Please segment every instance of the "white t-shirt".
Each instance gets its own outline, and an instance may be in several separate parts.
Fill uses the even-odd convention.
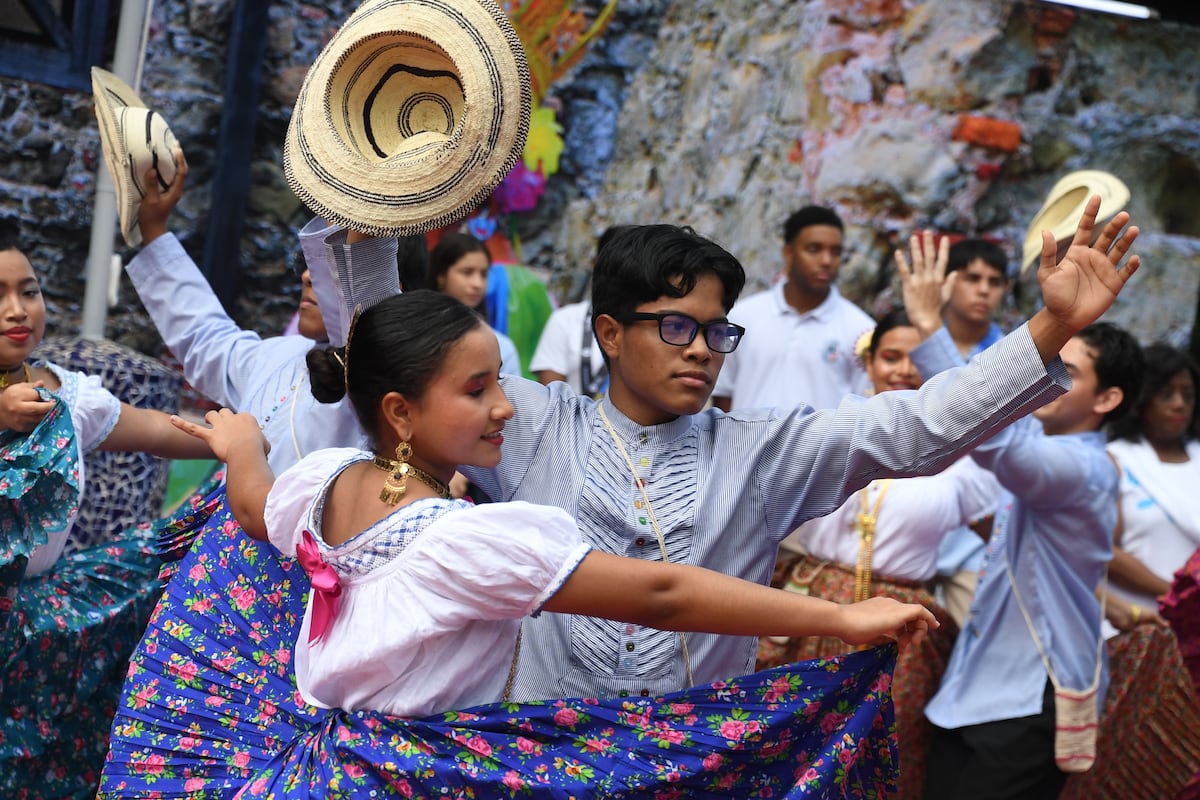
[[[531,373],[548,370],[565,375],[565,381],[576,393],[591,394],[589,387],[582,386],[581,379],[582,354],[585,330],[590,331],[590,302],[585,301],[564,306],[553,311],[545,324],[530,364]],[[590,365],[593,376],[599,376],[605,368],[600,347],[591,333]]]
[[[943,472],[933,476],[875,481],[853,495],[832,514],[805,522],[783,544],[790,549],[795,545],[817,559],[834,562],[853,568],[858,562],[861,536],[856,526],[863,507],[864,492],[869,511],[874,513],[878,502],[872,567],[879,576],[909,581],[927,581],[935,575],[937,547],[947,532],[995,513],[1000,486],[992,473],[980,467],[970,458],[962,458]],[[878,500],[886,484],[886,494]]]
[[[854,351],[858,339],[876,325],[869,315],[840,295],[835,286],[821,305],[801,315],[786,302],[783,291],[786,282],[782,281],[769,290],[751,296],[737,303],[729,314],[730,320],[748,329],[736,351],[728,355],[713,392],[714,396],[731,398],[731,409],[775,407],[790,408],[806,404],[818,409],[836,407],[846,393],[865,394],[871,385]]]
[[[101,379],[97,376],[67,370],[53,363],[43,362],[59,379],[61,387],[55,392],[68,407],[76,437],[80,492],[86,492],[85,454],[92,451],[109,436],[118,421],[120,413],[120,400],[101,385]],[[31,554],[26,570],[26,575],[34,575],[45,571],[53,566],[61,555],[77,516],[73,512],[59,531],[48,531],[48,541]]]
[[[1174,574],[1200,545],[1200,443],[1190,441],[1187,446],[1189,461],[1182,463],[1164,463],[1149,443],[1117,440],[1108,444],[1107,449],[1119,465],[1121,474],[1119,491],[1122,525],[1119,547],[1137,559],[1158,577],[1170,582]],[[1114,593],[1146,608],[1157,609],[1157,597],[1128,591],[1113,584]]]
[[[464,501],[427,499],[404,506],[346,542],[330,548],[320,539],[324,502],[334,478],[349,465],[373,456],[352,447],[316,451],[279,476],[268,496],[264,515],[270,540],[285,556],[294,557],[305,530],[313,532],[325,560],[338,574],[342,588],[336,617],[320,642],[310,643],[311,597],[294,650],[298,689],[307,703],[323,708],[369,709],[412,718],[500,700],[512,660],[521,617],[537,614],[589,552],[572,518],[560,509],[515,501],[474,506]]]

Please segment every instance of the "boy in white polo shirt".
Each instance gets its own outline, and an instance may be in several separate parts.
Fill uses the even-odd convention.
[[[808,205],[792,214],[784,224],[782,252],[787,278],[770,289],[742,300],[730,311],[730,320],[751,330],[734,355],[730,354],[713,392],[713,404],[722,410],[809,405],[817,409],[836,407],[847,392],[862,394],[870,384],[853,351],[860,336],[874,327],[874,321],[857,306],[840,295],[835,285],[842,256],[844,223],[832,209]]]

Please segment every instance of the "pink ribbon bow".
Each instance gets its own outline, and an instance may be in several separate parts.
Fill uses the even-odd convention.
[[[336,617],[339,599],[342,589],[337,574],[324,560],[313,534],[305,529],[301,543],[297,547],[297,557],[301,566],[310,578],[312,589],[312,613],[310,622],[309,645],[319,641],[326,633]]]

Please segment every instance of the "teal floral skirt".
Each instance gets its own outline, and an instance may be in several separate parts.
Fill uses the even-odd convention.
[[[130,528],[114,540],[63,556],[47,571],[33,576],[25,573],[28,557],[71,513],[79,498],[77,449],[68,411],[60,401],[31,434],[0,433],[0,797],[27,800],[38,798],[94,798],[109,745],[109,733],[132,653],[141,639],[162,590],[154,524]]]
[[[111,747],[102,777],[100,797],[167,798],[401,797],[406,798],[883,798],[895,795],[897,760],[890,678],[897,651],[890,647],[786,666],[654,698],[566,699],[517,704],[499,703],[417,719],[403,719],[375,713],[317,709],[304,704],[295,687],[290,658],[305,607],[309,582],[298,564],[244,535],[217,493],[188,525],[196,535],[169,583],[134,656],[112,730]],[[180,552],[180,535],[171,535],[171,546]]]

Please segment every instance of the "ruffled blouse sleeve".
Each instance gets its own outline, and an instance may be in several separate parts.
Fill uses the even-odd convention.
[[[304,530],[316,531],[313,520],[314,503],[325,487],[341,470],[344,465],[368,457],[364,452],[354,448],[328,448],[309,454],[277,477],[268,495],[264,511],[268,540],[284,555],[294,558]]]
[[[117,397],[105,389],[99,376],[77,373],[78,377],[77,392],[72,402],[69,403],[81,452],[86,453],[95,449],[109,436],[118,421],[121,407]]]
[[[538,614],[545,602],[557,592],[589,552],[573,519],[560,508],[515,501],[504,503],[492,503],[449,513],[435,522],[411,544],[402,563],[410,591],[435,621],[435,626],[450,630],[470,620],[500,620]]]

